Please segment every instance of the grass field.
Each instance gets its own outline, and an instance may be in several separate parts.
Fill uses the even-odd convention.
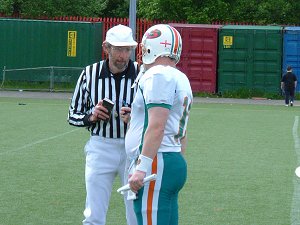
[[[193,104],[189,126],[189,141],[186,156],[188,164],[188,180],[180,195],[180,225],[277,225],[300,224],[300,180],[295,177],[294,170],[300,164],[299,125],[300,107],[226,104]],[[83,128],[71,127],[66,123],[69,100],[51,100],[0,98],[0,116],[1,120],[0,133],[0,225],[70,225],[81,224],[85,198],[84,175],[84,159],[83,148],[89,136],[88,131]],[[118,177],[115,183],[106,225],[126,225],[124,209],[121,196],[115,191],[120,185]]]

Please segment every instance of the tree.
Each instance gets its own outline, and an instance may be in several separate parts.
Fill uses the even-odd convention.
[[[210,23],[214,21],[249,22],[259,24],[299,24],[300,20],[298,15],[300,10],[300,1],[290,0],[137,0],[137,17],[152,20],[163,20],[186,21],[189,23]],[[52,17],[57,16],[76,16],[99,17],[129,17],[129,0],[36,0],[0,0],[0,12],[9,15],[20,16],[34,18],[44,16]]]
[[[187,21],[191,23],[208,23],[214,20],[222,20],[227,19],[228,4],[221,0],[202,0],[204,1],[193,0],[139,0],[138,11],[138,16],[149,19],[168,20]]]
[[[138,11],[138,16],[149,19],[170,20],[185,20],[189,23],[210,23],[214,21],[246,22],[260,24],[287,24],[291,23],[295,24],[300,23],[299,19],[297,16],[300,9],[300,2],[292,0],[216,0],[139,0]]]
[[[263,1],[257,0],[240,0],[235,2],[232,8],[233,15],[231,20],[238,21],[242,21],[251,22],[259,24],[281,24],[288,23],[288,20],[292,17],[288,18],[286,16],[291,9],[291,5],[289,1],[283,0],[267,0]]]
[[[50,17],[59,16],[77,16],[100,17],[128,17],[129,9],[129,0],[105,0],[103,1],[97,0],[39,0],[0,0],[0,12],[8,15],[12,15],[14,11],[15,6],[18,6],[18,11],[21,16],[34,18],[35,17],[46,16]]]
[[[186,14],[186,10],[188,10],[188,5],[193,1],[191,0],[175,0],[177,1],[171,0],[139,0],[138,3],[138,17],[143,18],[154,20],[154,19],[159,20],[176,20],[178,21],[187,19]]]
[[[187,11],[187,21],[190,23],[210,23],[214,21],[225,21],[230,19],[229,8],[230,10],[230,4],[223,0],[209,0],[198,2],[200,1],[194,0],[193,0]]]

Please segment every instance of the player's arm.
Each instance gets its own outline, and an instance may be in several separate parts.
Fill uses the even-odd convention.
[[[151,167],[154,156],[155,157],[163,139],[165,126],[168,118],[169,112],[169,108],[157,107],[153,107],[148,110],[148,119],[149,123],[144,136],[144,141],[142,151],[139,157],[138,164],[135,172],[132,176],[129,181],[131,189],[136,193],[143,185],[143,180],[146,175],[146,173]]]
[[[187,143],[187,135],[186,133],[184,137],[180,139],[181,147],[181,153],[184,155],[186,151]]]
[[[145,133],[143,146],[141,154],[152,159],[156,156],[158,149],[160,146],[164,135],[164,131],[165,127],[169,114],[169,110],[168,108],[160,107],[153,107],[148,110],[148,119],[149,123]]]

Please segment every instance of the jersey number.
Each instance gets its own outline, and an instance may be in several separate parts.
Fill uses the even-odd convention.
[[[178,140],[185,136],[185,134],[186,130],[184,128],[186,127],[187,119],[188,116],[191,108],[191,104],[192,103],[188,104],[188,98],[187,95],[184,99],[183,106],[184,108],[182,116],[179,122],[179,129],[178,133],[174,136],[175,140],[180,141]]]

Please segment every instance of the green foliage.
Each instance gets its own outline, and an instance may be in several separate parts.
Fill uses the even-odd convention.
[[[206,93],[204,92],[194,93],[194,97],[201,97],[220,98],[218,97],[227,98],[231,98],[246,99],[255,98],[255,97],[259,98],[263,98],[275,100],[283,99],[283,96],[279,93],[275,93],[265,92],[261,90],[241,88],[242,89],[233,90],[229,91],[225,91],[221,93]],[[296,95],[296,99],[300,99],[300,93],[299,93],[297,94]]]
[[[291,12],[293,3],[292,1],[280,0],[275,0],[277,1],[271,0],[263,1],[263,2],[256,0],[241,0],[236,2],[236,6],[233,7],[232,20],[235,21],[244,21],[251,22],[259,24],[280,24],[295,23],[295,17]]]
[[[212,1],[208,0],[207,1],[203,1],[202,4],[196,4],[197,1],[193,1],[193,2],[188,8],[186,12],[187,21],[190,23],[210,23],[213,21],[226,21],[228,18],[229,4],[221,0]]]
[[[241,89],[234,90],[230,91],[226,91],[220,95],[225,98],[237,98],[246,99],[256,97],[271,99],[281,99],[283,98],[281,94],[279,93],[275,93],[265,92],[261,90],[241,88]]]
[[[138,15],[139,17],[153,20],[174,20],[178,21],[187,19],[186,12],[191,4],[191,0],[176,0],[178,1],[170,0],[139,0],[138,3]]]
[[[79,0],[0,0],[0,12],[9,15],[18,14],[24,17],[35,17],[46,16],[50,17],[59,16],[77,16],[100,17],[128,17],[129,7],[129,0],[106,0],[102,1],[96,0],[87,0],[83,1]],[[18,11],[18,13],[15,12]]]
[[[93,0],[94,3],[93,4],[89,6],[92,11],[93,9],[93,12],[94,16],[105,17],[119,17],[123,18],[124,17],[128,17],[129,11],[129,0],[104,0],[106,1]]]
[[[212,0],[201,1],[201,2],[194,0],[176,0],[178,1],[170,0],[140,0],[138,7],[138,16],[152,20],[156,19],[161,20],[166,20],[187,21],[190,23],[208,23],[214,20],[223,20],[227,17],[226,12],[228,8],[228,4],[221,0],[211,1]],[[223,8],[225,10],[219,10]]]
[[[193,96],[196,97],[211,97],[212,98],[219,97],[219,95],[214,93],[200,92],[196,92],[198,93],[193,93]]]
[[[0,0],[0,13],[12,13],[12,0]]]
[[[297,15],[300,9],[300,4],[298,1],[288,0],[267,0],[263,1],[257,0],[204,0],[200,1],[194,0],[140,0],[138,7],[138,16],[149,19],[172,20],[185,20],[189,23],[210,23],[214,21],[248,22],[259,24],[296,24],[300,22]]]
[[[300,1],[288,0],[265,0],[263,1],[257,0],[184,0],[137,0],[137,17],[152,20],[163,20],[186,21],[189,23],[210,23],[214,21],[246,22],[264,25],[271,24],[299,24]],[[130,0],[87,0],[83,1],[79,0],[0,0],[0,12],[9,15],[14,15],[32,18],[44,16],[52,17],[57,16],[76,16],[99,17],[129,17],[129,6]]]

